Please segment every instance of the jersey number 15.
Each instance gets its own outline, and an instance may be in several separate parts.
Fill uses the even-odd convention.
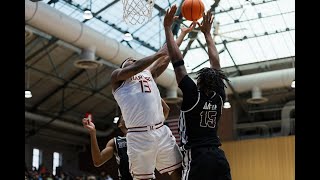
[[[201,118],[200,125],[200,127],[204,127],[215,128],[216,126],[216,116],[217,112],[215,111],[202,111],[200,114]]]

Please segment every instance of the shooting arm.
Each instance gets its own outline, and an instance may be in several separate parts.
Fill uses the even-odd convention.
[[[174,64],[179,61],[183,61],[183,57],[178,46],[174,40],[173,33],[172,35],[171,28],[169,27],[165,27],[165,33],[167,42],[168,50],[168,51],[172,64]],[[184,65],[183,65],[174,69],[176,76],[177,83],[179,84],[179,83],[184,76],[188,74],[187,73]]]
[[[170,61],[170,58],[166,56],[163,58],[161,58],[152,64],[150,70],[153,75],[154,78],[156,78],[162,74],[164,72],[168,65]],[[193,30],[196,24],[197,23],[192,23],[188,28],[184,27],[181,28],[181,32],[179,36],[175,41],[179,48],[182,43],[184,38],[187,34]],[[167,48],[167,45],[164,45],[163,48]]]
[[[112,82],[113,84],[120,81],[123,81],[129,78],[142,71],[152,64],[155,61],[159,58],[164,55],[166,55],[166,53],[162,51],[159,51],[153,55],[143,58],[137,61],[131,65],[127,67],[121,69],[121,68],[114,70],[111,75]]]
[[[155,79],[161,75],[165,70],[168,66],[170,61],[170,59],[168,55],[161,57],[152,64],[149,69],[154,79]],[[166,44],[165,47],[166,49]]]

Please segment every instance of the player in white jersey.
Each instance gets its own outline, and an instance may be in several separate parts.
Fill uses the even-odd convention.
[[[155,179],[154,171],[155,167],[161,173],[169,173],[173,179],[181,179],[181,166],[182,156],[174,136],[171,131],[167,126],[162,126],[165,119],[162,109],[160,93],[156,84],[155,80],[167,67],[170,61],[167,52],[166,44],[161,50],[153,55],[149,56],[137,61],[131,58],[126,59],[121,65],[120,68],[113,71],[111,76],[112,82],[112,88],[113,94],[120,108],[128,129],[127,144],[127,151],[129,159],[129,168],[134,179]],[[182,33],[176,41],[180,45],[186,33]],[[189,33],[194,26],[186,28]]]

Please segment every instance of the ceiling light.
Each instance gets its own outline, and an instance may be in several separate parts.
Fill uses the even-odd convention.
[[[293,80],[291,84],[291,87],[294,88],[295,88],[295,80]]]
[[[246,0],[243,4],[242,6],[244,10],[247,10],[253,8],[252,4],[251,3],[249,0]]]
[[[243,6],[244,8],[247,7],[251,6],[251,2],[249,0],[245,0],[245,3],[244,1]]]
[[[134,40],[133,39],[132,35],[128,32],[126,32],[123,36],[123,40],[128,41]]]
[[[223,106],[223,108],[227,109],[231,108],[231,104],[227,101],[226,101]]]
[[[84,11],[83,17],[84,19],[88,19],[88,20],[92,18],[93,18],[92,12],[91,11],[87,9],[87,10]]]
[[[25,90],[25,98],[31,98],[32,96],[32,94],[30,90]]]

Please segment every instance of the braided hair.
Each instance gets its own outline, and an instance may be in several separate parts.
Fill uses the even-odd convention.
[[[228,81],[229,81],[227,77],[223,72],[224,71],[212,68],[206,68],[203,68],[197,72],[197,78],[196,78],[198,82],[198,88],[208,94],[210,94],[214,91],[219,91],[223,90],[224,87],[228,87],[224,84],[223,80]]]

